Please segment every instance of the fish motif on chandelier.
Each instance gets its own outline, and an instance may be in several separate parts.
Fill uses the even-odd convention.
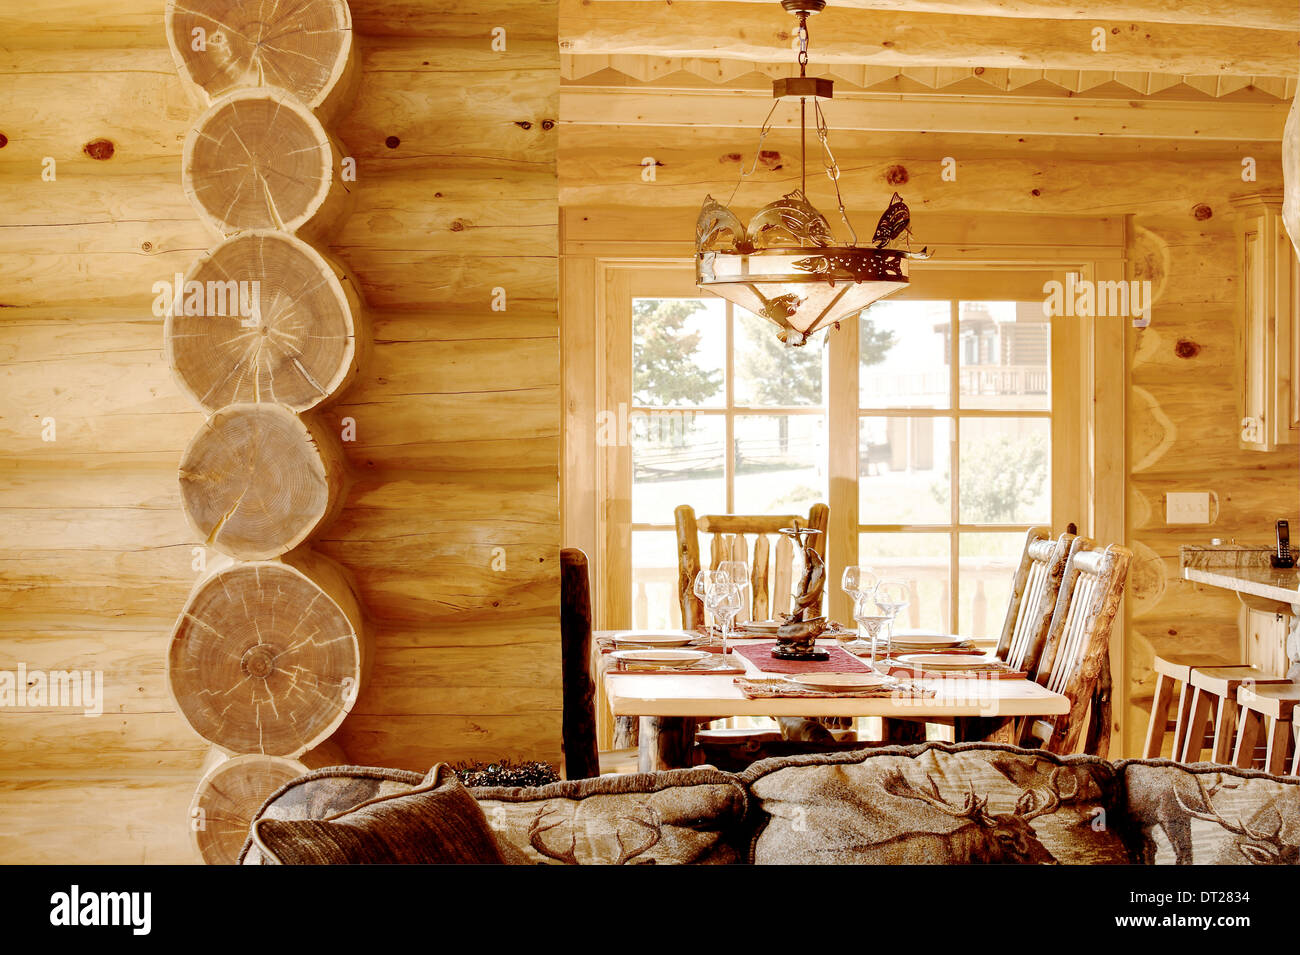
[[[814,247],[827,247],[835,243],[828,221],[807,199],[802,190],[796,190],[758,210],[749,223],[748,238],[754,249]]]

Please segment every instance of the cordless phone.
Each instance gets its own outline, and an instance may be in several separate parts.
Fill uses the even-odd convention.
[[[1272,566],[1278,568],[1291,568],[1295,566],[1295,561],[1291,551],[1289,535],[1289,523],[1285,520],[1277,520],[1276,525],[1276,551],[1271,560]]]

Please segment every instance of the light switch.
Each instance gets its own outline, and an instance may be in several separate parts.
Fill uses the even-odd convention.
[[[1166,496],[1166,523],[1171,524],[1210,524],[1210,492],[1168,492]]]

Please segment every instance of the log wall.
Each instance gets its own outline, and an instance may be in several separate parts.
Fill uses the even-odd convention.
[[[352,108],[333,125],[357,162],[356,205],[329,248],[359,280],[371,314],[374,352],[343,400],[321,416],[341,434],[353,420],[356,439],[342,444],[356,479],[339,517],[313,545],[354,572],[374,636],[374,669],[338,739],[355,762],[425,770],[435,761],[511,756],[560,759],[557,473],[560,405],[556,275],[558,215],[555,164],[558,61],[555,6],[544,0],[493,0],[468,6],[438,0],[353,0],[362,78]],[[194,862],[184,817],[206,746],[183,722],[168,699],[164,668],[168,632],[195,579],[192,550],[199,542],[182,515],[175,468],[203,418],[170,378],[151,290],[213,244],[181,189],[180,156],[185,133],[199,113],[178,80],[163,34],[161,0],[73,1],[0,18],[0,194],[0,441],[0,669],[96,669],[104,672],[105,715],[0,710],[0,857],[7,861]],[[495,27],[505,28],[506,51],[491,48]],[[44,157],[55,159],[55,180],[41,180]]]

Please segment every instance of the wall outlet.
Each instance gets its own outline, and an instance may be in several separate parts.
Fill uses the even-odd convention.
[[[1210,524],[1210,492],[1168,492],[1166,496],[1166,523],[1171,524]]]

